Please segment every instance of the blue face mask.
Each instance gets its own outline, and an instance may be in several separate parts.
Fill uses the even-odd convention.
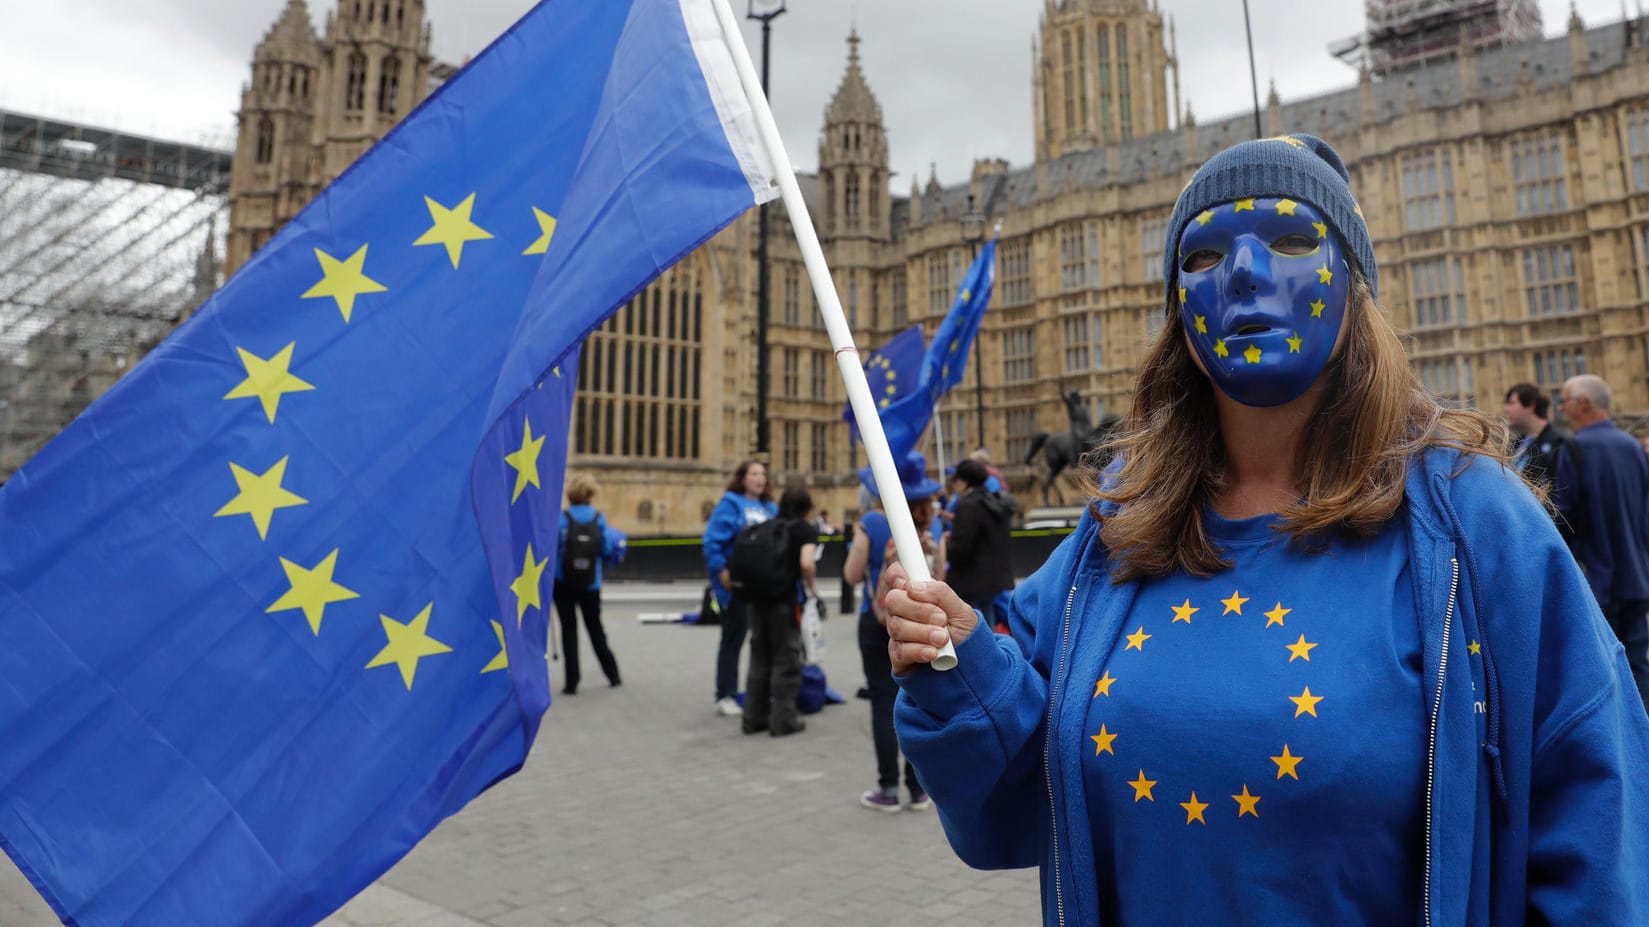
[[[1216,206],[1189,221],[1179,241],[1179,292],[1184,329],[1216,386],[1240,404],[1262,407],[1281,405],[1299,397],[1316,381],[1330,360],[1344,318],[1350,287],[1350,268],[1341,243],[1315,208],[1286,198],[1259,198]]]

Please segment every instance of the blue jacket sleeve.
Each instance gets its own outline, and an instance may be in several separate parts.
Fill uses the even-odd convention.
[[[707,572],[713,577],[726,567],[733,539],[741,526],[742,518],[738,506],[725,497],[716,504],[705,530],[702,545]]]

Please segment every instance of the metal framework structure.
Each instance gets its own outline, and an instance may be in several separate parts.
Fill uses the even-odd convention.
[[[1456,54],[1463,44],[1479,50],[1541,38],[1542,20],[1537,0],[1366,0],[1366,31],[1361,35],[1332,44],[1328,50],[1347,64],[1379,73],[1403,70]]]
[[[217,287],[226,221],[231,153],[0,110],[0,481],[9,475],[176,326]]]

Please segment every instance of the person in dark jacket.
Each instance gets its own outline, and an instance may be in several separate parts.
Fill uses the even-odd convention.
[[[1013,589],[1013,573],[1010,550],[1012,507],[985,486],[990,477],[985,465],[972,458],[958,462],[954,477],[962,486],[950,534],[946,539],[945,557],[949,565],[946,576],[952,588],[971,606],[979,610],[991,628],[1004,624],[1004,616],[998,614],[995,601],[1000,592]]]
[[[1572,439],[1568,432],[1549,421],[1550,400],[1535,384],[1519,383],[1509,389],[1504,399],[1503,412],[1508,423],[1523,436],[1516,446],[1513,465],[1531,484],[1550,489],[1558,468],[1558,459],[1570,446]]]

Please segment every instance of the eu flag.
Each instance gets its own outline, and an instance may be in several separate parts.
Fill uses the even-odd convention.
[[[83,925],[310,925],[370,883],[438,823],[523,762],[549,699],[544,651],[577,344],[636,291],[773,190],[770,172],[710,0],[552,0],[536,7],[314,201],[191,319],[15,476],[0,494],[0,843],[65,922]]]
[[[905,396],[882,409],[881,418],[894,459],[898,460],[915,447],[932,416],[939,397],[960,382],[967,365],[970,349],[976,338],[993,292],[995,276],[996,240],[985,245],[965,275],[954,303],[933,338],[922,361],[917,385]]]
[[[878,409],[885,409],[913,389],[918,382],[924,353],[924,342],[921,324],[915,324],[898,334],[879,350],[873,352],[863,366],[871,394],[876,401]],[[852,437],[857,439],[859,432],[853,411],[850,404],[844,409],[843,418],[850,423]]]

